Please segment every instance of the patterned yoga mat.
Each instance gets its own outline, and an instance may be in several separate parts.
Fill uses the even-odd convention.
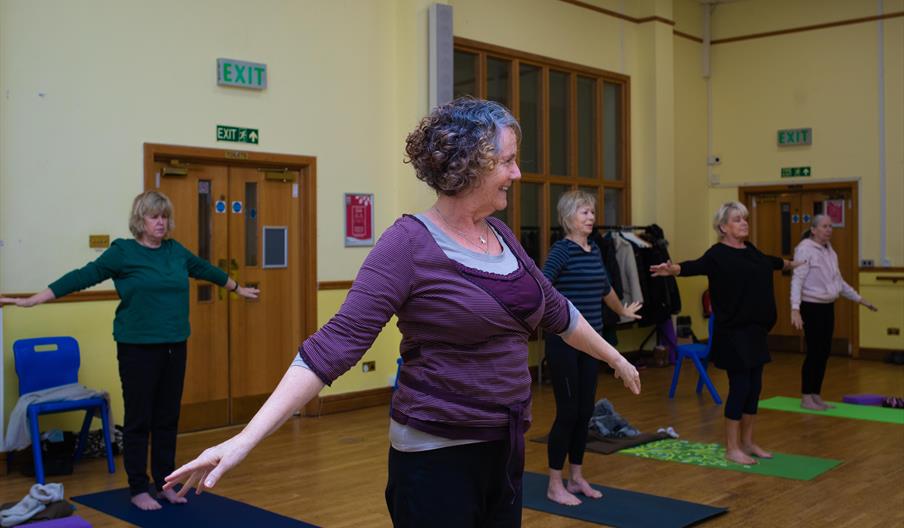
[[[758,463],[753,465],[743,465],[729,461],[724,458],[725,450],[722,445],[715,443],[698,443],[685,440],[667,439],[620,451],[619,453],[639,457],[663,461],[678,462],[706,467],[800,480],[810,480],[840,464],[841,461],[793,454],[773,453],[774,459],[758,459]]]

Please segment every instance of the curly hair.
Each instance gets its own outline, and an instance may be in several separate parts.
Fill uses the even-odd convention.
[[[511,128],[520,144],[521,127],[508,109],[496,102],[463,97],[437,107],[409,134],[406,140],[406,157],[404,161],[414,167],[418,179],[422,180],[437,192],[449,196],[454,196],[467,189],[479,185],[480,177],[494,169],[502,148],[502,129]]]

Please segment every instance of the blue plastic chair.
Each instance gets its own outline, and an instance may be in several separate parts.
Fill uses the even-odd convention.
[[[683,360],[688,357],[694,364],[698,372],[699,376],[698,382],[696,388],[696,393],[700,394],[702,390],[702,386],[705,384],[715,403],[721,405],[722,401],[710,378],[707,373],[707,362],[711,349],[711,345],[713,338],[714,314],[711,314],[709,320],[709,337],[706,344],[696,343],[679,345],[676,350],[677,354],[672,382],[669,393],[669,398],[673,400],[677,385]]]
[[[77,341],[71,337],[45,337],[16,340],[13,345],[15,368],[19,381],[19,395],[78,382],[78,373],[80,366],[80,353]],[[86,414],[82,425],[74,460],[79,460],[86,444],[90,424],[95,413],[99,413],[101,418],[109,473],[115,473],[110,430],[108,402],[102,397],[94,397],[85,399],[34,403],[27,407],[27,416],[34,460],[35,476],[38,483],[45,484],[45,479],[39,425],[39,415],[81,410],[85,410]],[[56,350],[38,351],[45,348],[54,347]]]

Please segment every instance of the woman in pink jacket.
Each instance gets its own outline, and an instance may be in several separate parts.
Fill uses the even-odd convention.
[[[804,264],[794,269],[791,287],[791,322],[796,329],[804,331],[806,343],[806,358],[802,367],[802,392],[801,407],[814,410],[825,410],[831,408],[820,396],[821,388],[831,347],[834,325],[834,302],[840,295],[875,311],[876,307],[864,299],[843,279],[839,269],[838,258],[830,243],[832,232],[832,220],[826,215],[818,214],[813,217],[810,229],[804,232],[804,237],[795,249],[794,260]]]

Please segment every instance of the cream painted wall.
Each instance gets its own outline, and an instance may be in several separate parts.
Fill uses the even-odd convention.
[[[215,142],[216,123],[260,128],[262,144],[245,149],[317,156],[318,160],[318,245],[320,281],[352,278],[368,250],[342,248],[342,192],[375,192],[376,229],[381,232],[397,215],[397,193],[381,183],[403,171],[397,109],[400,55],[395,35],[400,16],[376,2],[277,1],[247,2],[198,1],[190,4],[168,0],[146,4],[99,0],[81,3],[9,0],[0,4],[0,73],[4,156],[0,162],[2,203],[0,238],[6,242],[0,255],[0,291],[35,291],[58,275],[97,256],[86,247],[89,233],[127,234],[126,221],[131,198],[141,190],[141,147],[144,141],[227,148],[236,145]],[[268,63],[269,88],[261,92],[216,87],[214,62],[222,56]],[[410,82],[413,64],[404,62],[402,77]],[[43,258],[51,247],[55,258]]]
[[[899,37],[904,18],[886,20],[886,132],[888,136],[888,194],[883,197],[879,191],[877,55],[877,22],[872,22],[716,45],[713,49],[713,121],[714,153],[722,156],[722,163],[716,170],[723,186],[777,182],[781,166],[812,166],[814,180],[855,179],[860,180],[861,257],[879,261],[879,204],[886,198],[888,207],[888,249],[893,265],[904,265],[904,217],[898,205],[904,197],[900,123],[904,120],[900,91],[889,93],[888,88],[900,87],[904,62]],[[778,148],[775,139],[778,128],[813,127],[813,146],[794,148]],[[748,13],[752,21],[767,16],[751,8]],[[721,23],[717,14],[713,19],[716,27]]]
[[[717,39],[768,32],[792,28],[803,27],[845,20],[874,16],[878,14],[879,0],[754,0],[742,2],[731,2],[720,4],[716,7],[713,17],[719,21],[713,26],[713,39]],[[904,0],[882,0],[884,14],[904,11]]]

